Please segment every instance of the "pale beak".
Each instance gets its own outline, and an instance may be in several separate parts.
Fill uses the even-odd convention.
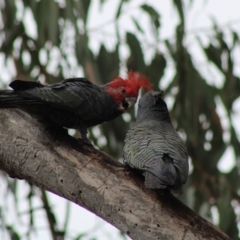
[[[128,97],[130,98],[125,98],[123,102],[119,105],[118,110],[122,111],[123,112],[130,108],[132,106],[136,103],[137,99],[136,97]]]
[[[133,106],[137,101],[137,97],[128,97],[130,98],[125,98],[125,101],[128,105],[127,109]]]

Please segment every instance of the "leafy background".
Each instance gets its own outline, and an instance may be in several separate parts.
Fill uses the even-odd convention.
[[[239,191],[240,186],[239,175],[240,138],[239,115],[240,100],[239,57],[240,52],[239,31],[240,18],[234,19],[221,26],[212,15],[206,16],[212,27],[189,30],[189,25],[194,26],[194,22],[189,22],[191,11],[196,7],[204,13],[208,1],[184,0],[174,0],[163,3],[163,1],[147,1],[125,0],[114,1],[106,0],[64,0],[10,0],[0,0],[0,64],[1,68],[0,81],[1,88],[6,88],[8,83],[14,78],[38,80],[44,83],[53,83],[69,77],[85,76],[96,84],[107,83],[118,75],[125,76],[127,70],[135,70],[149,76],[156,90],[160,87],[167,93],[165,97],[169,107],[174,125],[186,142],[190,157],[190,176],[185,188],[185,194],[179,198],[201,216],[219,226],[234,239],[239,239],[239,217],[240,211],[239,202],[240,198]],[[83,210],[78,216],[74,216],[72,209],[77,208],[71,203],[61,200],[65,208],[59,212],[58,201],[56,197],[25,182],[11,179],[1,172],[0,177],[0,239],[42,239],[45,233],[50,239],[127,239],[125,235],[115,230],[114,238],[109,227],[103,230],[105,225],[99,220],[87,220],[86,214]],[[95,145],[102,150],[121,160],[123,142],[131,121],[134,121],[136,108],[111,122],[92,128],[89,134]],[[96,25],[94,12],[107,20]],[[92,227],[82,231],[81,224],[89,223]],[[223,1],[213,1],[217,8]],[[171,25],[163,30],[166,20]],[[75,223],[79,221],[79,228],[73,229]],[[229,1],[228,4],[235,4],[236,1]],[[72,129],[70,134],[77,134]]]

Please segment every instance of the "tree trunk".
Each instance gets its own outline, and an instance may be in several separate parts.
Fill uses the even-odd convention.
[[[191,240],[198,239],[230,239],[223,231],[205,220],[199,216],[183,204],[168,192],[149,190],[144,187],[142,176],[130,169],[125,167],[121,164],[106,154],[67,135],[65,131],[58,129],[48,129],[27,114],[19,110],[10,110],[0,109],[0,169],[5,172],[10,176],[25,180],[41,188],[56,194],[79,205],[92,212],[113,225],[133,239],[145,240],[152,239],[187,239]]]

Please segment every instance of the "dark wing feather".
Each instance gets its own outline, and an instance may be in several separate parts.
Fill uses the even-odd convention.
[[[60,125],[71,128],[85,128],[99,124],[103,122],[111,120],[121,114],[117,109],[117,105],[112,97],[104,91],[104,87],[95,85],[83,78],[75,78],[73,79],[67,79],[58,83],[45,86],[39,83],[16,80],[10,85],[14,90],[10,90],[0,91],[0,108],[6,108],[15,107],[20,108],[28,112],[32,115],[41,118],[45,116],[52,121]]]
[[[65,109],[69,111],[76,111],[76,115],[79,108],[83,116],[85,113],[84,109],[87,110],[91,101],[91,97],[96,96],[99,92],[103,92],[102,88],[99,87],[93,84],[85,78],[75,78],[73,79],[67,79],[55,84],[48,85],[44,86],[34,82],[28,82],[17,80],[13,82],[10,86],[13,87],[19,97],[25,98],[25,104],[29,99],[33,100],[28,102],[36,104],[39,103],[46,104],[61,108],[61,109]]]
[[[15,80],[8,85],[13,89],[18,91],[22,91],[34,88],[44,87],[46,85],[44,85],[39,82],[27,81],[19,80]]]

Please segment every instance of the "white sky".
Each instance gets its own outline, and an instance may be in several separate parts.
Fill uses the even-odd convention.
[[[186,41],[190,50],[194,55],[194,59],[201,71],[203,75],[208,77],[210,84],[221,87],[224,81],[221,73],[209,64],[200,64],[207,61],[196,43],[195,34],[200,35],[201,39],[206,45],[209,41],[203,34],[211,34],[212,18],[216,21],[218,25],[224,27],[230,23],[232,28],[239,32],[240,18],[239,12],[240,6],[239,0],[213,0],[209,1],[203,0],[193,0],[192,6],[186,4],[187,13],[186,24],[186,30],[188,34]],[[174,36],[174,31],[175,27],[178,22],[178,16],[174,8],[172,8],[172,1],[160,0],[156,1],[152,0],[145,1],[139,0],[133,0],[130,4],[126,4],[123,8],[124,14],[118,22],[120,34],[123,40],[125,31],[135,31],[135,27],[131,21],[131,17],[135,17],[143,28],[147,33],[147,37],[144,37],[146,42],[145,50],[146,58],[146,62],[150,60],[157,46],[160,51],[165,51],[165,46],[159,42],[155,41],[149,30],[150,24],[148,16],[142,13],[138,10],[138,6],[142,3],[148,3],[154,6],[160,12],[162,25],[160,35],[161,40],[170,39]],[[88,29],[91,34],[90,46],[94,51],[98,51],[100,45],[103,41],[109,49],[113,49],[116,42],[114,20],[119,1],[108,0],[99,13],[99,0],[93,0],[88,21],[89,24]],[[93,231],[91,237],[95,237],[100,240],[114,239],[116,240],[120,239],[118,232],[115,228],[98,218],[93,214],[81,208],[74,204],[71,204],[71,215],[69,225],[73,237],[76,233]],[[0,181],[0,206],[5,206],[8,212],[5,221],[10,223],[14,223],[14,226],[21,231],[26,231],[27,216],[21,218],[23,222],[19,223],[14,215],[14,201],[11,195],[6,193],[6,188],[3,181]],[[57,216],[58,221],[63,224],[66,206],[66,200],[49,193],[50,200]],[[37,226],[41,226],[41,230],[37,232],[37,235],[32,235],[32,239],[36,240],[49,239],[49,232],[47,231],[46,222],[42,211],[38,210]],[[235,160],[233,156],[233,149],[229,147],[220,161],[218,166],[221,170],[226,172],[232,169],[235,164]],[[28,189],[27,184],[20,180],[18,189],[20,198],[24,201],[19,201],[21,212],[28,209],[27,201],[25,201]],[[3,62],[3,57],[0,53],[0,59],[1,77],[4,82],[9,82],[15,75],[14,71],[10,73],[8,68],[4,67]],[[19,15],[19,18],[24,17],[29,30],[29,34],[36,38],[36,29],[31,20],[31,14],[29,13],[24,16]],[[174,73],[174,68],[169,64],[162,82],[161,83],[162,88],[166,87]],[[233,123],[237,126],[240,121],[240,116],[239,112],[240,104],[240,100],[235,102],[234,107],[235,114],[233,118]],[[218,111],[222,117],[223,121],[223,126],[227,131],[229,124],[225,120],[227,115],[221,105],[220,100],[216,99],[219,103]],[[129,52],[127,46],[121,46],[121,56],[127,59]],[[42,204],[34,197],[34,206],[38,207]],[[0,231],[0,239],[7,240],[6,236]],[[234,54],[235,58],[240,55],[240,48]],[[240,67],[235,69],[236,73],[240,74]],[[10,69],[14,69],[13,65],[10,61],[8,65],[12,65]],[[80,68],[76,74],[82,74]],[[88,235],[84,240],[91,239]],[[226,141],[229,139],[226,132]],[[231,41],[230,34],[227,39]],[[143,35],[139,37],[143,40]],[[42,54],[44,60],[44,51]]]

